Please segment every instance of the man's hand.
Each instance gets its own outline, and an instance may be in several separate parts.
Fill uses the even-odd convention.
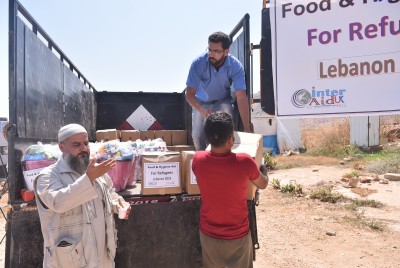
[[[209,109],[200,108],[202,109],[200,110],[199,110],[203,117],[206,118],[207,118],[207,116],[215,112]]]
[[[195,96],[196,92],[196,90],[195,88],[187,87],[185,90],[185,94],[186,100],[192,108],[192,109],[196,110],[205,118],[209,115],[213,113],[215,112],[209,109],[204,109],[201,104],[197,101]]]
[[[122,219],[128,219],[131,211],[131,207],[130,203],[127,202],[123,200],[119,199],[119,201],[118,210],[122,209],[126,210],[125,215],[126,216]]]
[[[109,171],[113,168],[114,168],[116,164],[116,160],[112,158],[105,161],[99,164],[96,163],[97,158],[92,158],[88,166],[86,173],[89,178],[91,181],[92,182]]]
[[[254,133],[253,128],[252,130],[252,125],[248,125],[250,126],[245,127],[247,126],[244,126],[244,130],[242,131],[249,133]]]
[[[250,111],[249,104],[249,100],[247,97],[246,92],[245,90],[241,90],[236,92],[236,97],[239,113],[243,124],[244,132],[252,133],[250,132],[252,132],[250,124],[250,118],[249,109]]]
[[[252,122],[249,122],[250,126],[250,132],[248,133],[254,133],[254,126]]]

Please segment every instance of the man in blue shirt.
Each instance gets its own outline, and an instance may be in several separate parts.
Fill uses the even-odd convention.
[[[218,111],[222,111],[230,114],[233,118],[233,105],[231,91],[231,87],[235,94],[239,112],[245,132],[251,132],[249,116],[249,102],[246,93],[246,87],[244,69],[240,61],[233,56],[229,54],[229,48],[231,44],[231,39],[227,34],[220,32],[215,32],[208,37],[208,52],[202,54],[192,62],[186,84],[186,99],[192,108],[192,136],[194,144],[196,150],[203,150],[208,146],[204,134],[203,124],[206,117],[210,114]]]

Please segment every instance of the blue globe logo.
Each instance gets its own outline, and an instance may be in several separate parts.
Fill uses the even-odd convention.
[[[309,104],[311,100],[311,93],[305,89],[300,89],[294,93],[292,97],[292,101],[293,105],[299,108],[303,107]]]

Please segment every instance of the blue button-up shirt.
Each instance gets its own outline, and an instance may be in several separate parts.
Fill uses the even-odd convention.
[[[224,99],[229,97],[231,90],[231,85],[233,90],[233,91],[246,90],[244,69],[240,61],[230,54],[226,57],[225,61],[218,71],[209,62],[208,53],[204,53],[194,60],[192,63],[186,83],[187,86],[196,89],[196,93],[195,95],[197,99],[203,102],[207,102]]]

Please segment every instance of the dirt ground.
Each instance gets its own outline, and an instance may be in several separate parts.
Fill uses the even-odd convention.
[[[261,248],[256,251],[255,268],[271,267],[275,268],[318,267],[369,267],[400,267],[400,182],[389,182],[389,184],[380,184],[377,180],[359,187],[376,191],[365,198],[381,202],[385,205],[381,208],[362,208],[355,211],[345,209],[343,204],[338,203],[334,204],[311,199],[306,196],[296,197],[289,194],[282,193],[272,188],[271,183],[260,195],[260,203],[257,209],[258,240]],[[302,185],[306,193],[313,187],[328,183],[334,185],[336,190],[349,197],[362,199],[362,197],[355,194],[340,181],[342,175],[351,172],[352,169],[339,166],[317,166],[274,171],[269,174],[270,181],[275,178],[281,180],[281,186],[292,180]],[[372,223],[381,225],[383,230],[375,230],[360,223]]]
[[[271,183],[260,195],[260,201],[257,212],[258,239],[260,247],[256,252],[255,268],[263,268],[267,267],[278,268],[303,268],[307,267],[320,268],[336,267],[345,268],[349,267],[386,268],[400,267],[400,182],[391,182],[387,184],[380,184],[374,181],[361,187],[377,191],[365,198],[383,202],[384,208],[362,208],[356,212],[345,209],[343,204],[337,204],[325,203],[307,198],[307,196],[297,197],[282,193],[272,188]],[[303,191],[307,193],[312,187],[326,183],[334,184],[337,190],[350,197],[362,198],[353,193],[340,182],[342,175],[351,172],[350,168],[338,166],[314,166],[275,171],[269,173],[270,181],[275,178],[281,180],[281,185],[293,180],[303,186]],[[360,226],[360,221],[365,222],[373,221],[383,226],[383,230],[374,230],[367,226]],[[4,267],[5,239],[0,245],[0,267]],[[0,216],[0,240],[5,232],[5,220]],[[4,204],[4,196],[0,203]]]

